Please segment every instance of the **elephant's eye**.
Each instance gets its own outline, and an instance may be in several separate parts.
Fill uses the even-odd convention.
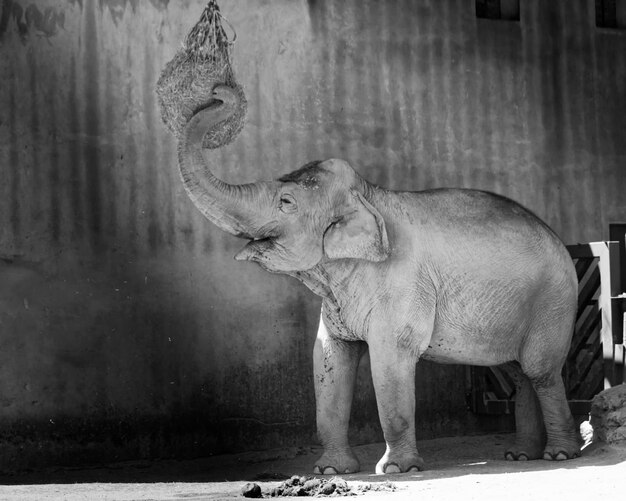
[[[279,208],[282,212],[287,213],[294,213],[297,209],[297,205],[295,199],[292,195],[288,194],[283,194],[280,199]]]

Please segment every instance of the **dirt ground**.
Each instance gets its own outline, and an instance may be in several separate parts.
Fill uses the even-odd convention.
[[[622,497],[626,486],[626,444],[619,446],[593,444],[585,449],[581,458],[565,462],[532,461],[528,462],[509,462],[502,459],[504,449],[513,435],[499,434],[467,437],[445,438],[419,442],[420,452],[427,464],[427,471],[395,475],[374,475],[374,465],[384,450],[384,444],[365,445],[354,448],[362,464],[362,473],[340,476],[355,490],[371,485],[385,490],[372,489],[357,496],[365,500],[400,500],[405,499],[434,500],[530,500],[537,501],[553,499],[617,499]],[[4,501],[19,500],[120,500],[197,500],[244,499],[240,491],[247,482],[256,482],[265,494],[293,475],[309,475],[321,450],[311,447],[246,453],[185,461],[128,462],[93,468],[58,468],[0,478],[0,499]],[[385,482],[392,482],[393,492]]]

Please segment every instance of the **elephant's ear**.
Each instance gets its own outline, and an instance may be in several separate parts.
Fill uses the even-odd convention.
[[[388,239],[384,221],[378,210],[374,207],[358,192],[351,192],[351,200],[349,205],[341,216],[327,228],[323,239],[325,256],[331,259],[352,258],[362,259],[377,262],[386,260],[390,252]]]

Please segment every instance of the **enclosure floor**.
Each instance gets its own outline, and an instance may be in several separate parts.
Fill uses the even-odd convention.
[[[502,459],[503,451],[513,436],[500,434],[436,439],[420,442],[420,452],[428,466],[425,472],[383,476],[372,475],[375,464],[384,450],[384,444],[365,445],[354,448],[361,461],[363,473],[341,476],[351,484],[391,481],[397,490],[393,492],[369,492],[358,497],[367,500],[452,500],[456,499],[490,501],[570,499],[616,499],[623,494],[626,471],[626,444],[621,447],[593,444],[585,449],[581,458],[564,462],[531,461],[527,462],[509,462]],[[320,450],[312,448],[292,448],[213,457],[186,461],[129,462],[93,468],[60,468],[0,478],[0,500],[10,500],[179,500],[241,499],[241,488],[247,481],[257,482],[265,493],[291,475],[308,475]]]

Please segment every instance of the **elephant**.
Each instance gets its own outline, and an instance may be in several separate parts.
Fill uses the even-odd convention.
[[[577,306],[577,277],[571,258],[559,237],[533,213],[512,200],[490,192],[454,187],[411,192],[388,190],[365,181],[345,160],[333,159],[311,162],[277,180],[231,185],[215,177],[202,154],[203,135],[226,121],[237,110],[239,97],[230,87],[220,85],[214,88],[211,101],[191,117],[178,144],[180,174],[188,195],[204,216],[222,230],[248,241],[234,259],[255,262],[267,271],[294,277],[323,299],[313,358],[317,430],[324,451],[312,470],[317,474],[342,474],[360,471],[360,464],[348,442],[348,428],[358,365],[365,350],[369,349],[373,385],[386,448],[374,471],[383,474],[423,470],[424,463],[417,451],[415,425],[415,373],[418,360],[484,366],[500,365],[513,376],[516,388],[515,416],[517,437],[504,454],[508,460],[565,460],[580,456],[580,438],[567,402],[561,372],[571,341]]]

